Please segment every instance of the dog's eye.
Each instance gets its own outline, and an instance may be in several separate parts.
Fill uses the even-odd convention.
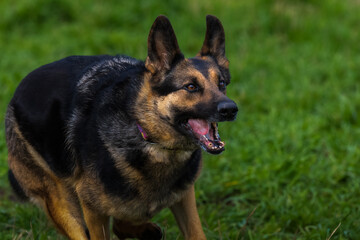
[[[185,89],[190,92],[196,92],[198,89],[197,85],[193,84],[189,84],[185,86]]]
[[[226,86],[226,84],[224,80],[220,80],[219,85],[219,89],[221,90],[225,90]]]

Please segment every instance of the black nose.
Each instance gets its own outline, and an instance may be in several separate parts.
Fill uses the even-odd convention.
[[[223,101],[218,104],[217,109],[220,116],[220,119],[223,121],[230,121],[235,120],[238,110],[236,103],[230,100],[231,101]]]

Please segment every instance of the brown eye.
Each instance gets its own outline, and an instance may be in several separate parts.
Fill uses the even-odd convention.
[[[185,89],[190,92],[195,92],[199,89],[198,88],[195,84],[189,84],[185,86]]]
[[[226,86],[226,84],[224,80],[220,80],[219,85],[220,90],[225,90]]]

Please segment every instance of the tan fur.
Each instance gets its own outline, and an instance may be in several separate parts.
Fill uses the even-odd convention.
[[[229,69],[229,60],[227,58],[223,57],[224,58],[220,58],[218,61],[218,64],[223,67],[227,69]]]
[[[155,68],[154,64],[152,64],[148,56],[145,61],[145,67],[146,67],[148,71],[150,71],[151,74],[155,74],[156,72],[156,66]]]
[[[178,133],[170,124],[163,119],[169,118],[171,122],[173,112],[172,110],[175,105],[179,109],[191,109],[200,102],[208,103],[216,96],[220,96],[221,93],[218,90],[218,81],[219,71],[217,68],[213,59],[206,57],[206,61],[215,66],[210,69],[210,79],[206,79],[204,75],[190,64],[190,61],[187,59],[176,66],[174,71],[175,79],[185,78],[190,79],[195,78],[207,89],[203,95],[197,95],[194,97],[189,97],[188,93],[184,91],[177,91],[161,97],[155,96],[153,91],[150,89],[152,88],[151,81],[145,81],[136,100],[136,105],[138,110],[135,114],[138,121],[152,139],[156,139],[156,142],[168,149],[184,149],[193,150],[193,144],[186,144],[187,140],[183,135]],[[150,73],[144,77],[147,78],[151,78]]]
[[[186,240],[205,240],[206,238],[201,226],[201,222],[197,212],[197,208],[196,206],[194,186],[191,186],[190,188],[181,200],[177,203],[172,206],[171,209],[180,228],[185,237]]]
[[[9,167],[12,171],[18,182],[25,192],[33,202],[42,207],[53,222],[56,228],[70,239],[88,239],[84,231],[83,231],[85,224],[82,219],[82,214],[76,196],[69,186],[68,186],[54,175],[45,161],[40,155],[28,142],[23,136],[13,115],[12,109],[9,109],[7,115],[7,143],[9,151],[8,156]]]
[[[44,175],[40,178],[29,169],[21,165],[18,160],[9,156],[9,160],[12,161],[12,170],[15,176],[20,176],[24,177],[18,182],[23,186],[31,200],[33,202],[43,208],[58,230],[70,239],[88,239],[83,231],[84,225],[79,207],[77,204],[76,196],[69,192],[61,183],[52,181],[54,180],[47,175]]]
[[[210,78],[209,78],[212,82],[216,83],[218,79],[219,75],[219,74],[218,70],[213,69],[215,68],[210,68],[209,70],[209,74]]]
[[[83,213],[85,221],[89,231],[90,237],[90,239],[99,239],[110,240],[109,223],[110,218],[108,216],[99,214],[99,213],[94,211],[86,206],[86,204],[82,204]]]
[[[152,139],[156,139],[156,143],[158,143],[168,149],[185,149],[190,150],[185,146],[179,146],[178,143],[181,142],[186,142],[186,138],[180,134],[170,126],[161,119],[159,115],[160,114],[164,117],[169,116],[169,109],[166,105],[172,102],[177,99],[171,99],[174,100],[166,104],[167,98],[163,98],[159,99],[153,95],[150,81],[144,81],[143,85],[139,92],[136,102],[137,109],[140,109],[135,114],[139,124],[142,126]]]
[[[22,142],[25,146],[27,151],[30,155],[31,157],[34,161],[32,161],[36,164],[43,170],[53,179],[57,178],[55,176],[50,169],[46,162],[41,156],[25,139],[20,131],[16,122],[14,123],[14,127],[13,129],[15,133],[18,138],[18,141]]]
[[[77,202],[77,198],[74,192],[67,190],[65,186],[64,187],[62,183],[58,182],[52,187],[48,187],[47,190],[50,194],[46,197],[41,200],[45,206],[45,211],[49,217],[55,224],[56,228],[70,239],[87,239],[84,229],[85,224],[83,220],[80,207]]]

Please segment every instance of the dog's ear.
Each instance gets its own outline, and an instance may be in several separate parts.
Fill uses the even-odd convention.
[[[205,39],[202,47],[199,53],[198,52],[198,56],[212,56],[217,62],[220,66],[227,68],[229,63],[225,55],[225,34],[224,29],[220,21],[217,17],[211,15],[207,15],[206,20],[207,26]]]
[[[153,74],[159,71],[165,70],[169,70],[174,63],[184,58],[184,57],[179,48],[175,34],[175,33],[168,18],[160,14],[156,19],[151,28],[148,38],[148,54],[147,58],[145,62],[145,67]]]

